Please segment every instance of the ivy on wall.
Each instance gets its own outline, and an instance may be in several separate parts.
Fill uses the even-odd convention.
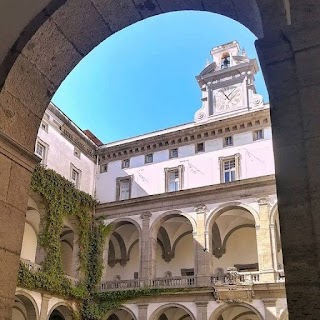
[[[97,203],[91,196],[76,189],[72,183],[54,171],[46,169],[41,166],[37,166],[32,176],[31,189],[42,196],[46,207],[46,214],[43,221],[44,227],[38,241],[47,253],[40,272],[32,273],[25,264],[21,263],[18,276],[18,286],[33,290],[45,291],[55,295],[61,296],[69,300],[73,300],[78,304],[79,314],[74,314],[74,319],[99,320],[104,319],[107,313],[118,308],[127,301],[143,296],[154,296],[164,293],[171,293],[189,291],[191,289],[165,289],[145,288],[133,290],[105,292],[97,292],[97,288],[102,276],[103,266],[103,251],[105,239],[111,230],[111,226],[106,226],[98,220],[94,218],[92,214]],[[75,219],[77,227],[76,231],[79,237],[79,254],[81,281],[75,287],[64,274],[62,261],[60,236],[63,230],[63,225],[66,218]]]

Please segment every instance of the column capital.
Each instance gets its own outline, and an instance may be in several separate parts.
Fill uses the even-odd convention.
[[[194,211],[198,214],[202,213],[206,213],[207,208],[205,204],[200,204],[194,207]]]
[[[265,306],[266,307],[274,307],[276,304],[277,299],[275,298],[263,298],[261,299]]]
[[[270,204],[269,200],[270,201],[269,197],[264,197],[257,199],[257,202],[259,206],[266,205],[270,205]]]
[[[152,214],[150,211],[146,211],[144,212],[140,215],[140,218],[143,220],[149,220],[152,215]]]
[[[195,301],[196,306],[199,307],[207,307],[208,303],[208,301]]]

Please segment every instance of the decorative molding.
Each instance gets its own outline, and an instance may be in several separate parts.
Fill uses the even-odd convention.
[[[265,109],[252,112],[226,119],[205,123],[189,128],[167,133],[160,134],[157,136],[148,137],[143,139],[139,139],[125,143],[116,145],[109,147],[107,145],[100,147],[95,151],[99,158],[98,160],[100,165],[102,165],[114,161],[126,159],[135,156],[144,155],[156,152],[156,151],[167,150],[219,138],[233,134],[242,133],[251,130],[264,129],[262,128],[270,127],[270,116],[269,109],[265,107]]]
[[[153,214],[149,211],[147,211],[143,212],[140,216],[140,218],[143,220],[150,220],[150,219],[152,215]]]
[[[260,205],[258,206],[263,205],[268,205],[270,204],[269,200],[270,201],[269,197],[263,197],[258,199],[257,198],[257,203]]]
[[[194,209],[194,211],[198,214],[202,213],[206,213],[207,208],[205,204],[200,204],[202,205],[197,205]]]

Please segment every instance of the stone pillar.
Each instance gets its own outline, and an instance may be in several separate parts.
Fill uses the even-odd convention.
[[[273,259],[273,266],[274,270],[278,270],[279,269],[278,266],[277,248],[277,240],[276,235],[275,224],[270,224],[270,233],[272,249]]]
[[[273,259],[272,246],[270,232],[269,214],[270,210],[270,205],[267,198],[262,198],[258,200],[259,207],[260,225],[256,227],[257,243],[258,259],[260,275],[260,282],[275,282],[275,273],[273,267]]]
[[[269,299],[262,299],[263,302],[265,307],[265,320],[277,320],[277,312],[276,303],[277,299],[267,298]]]
[[[140,249],[141,247],[140,262],[140,274],[139,276],[142,281],[146,281],[151,279],[152,273],[152,244],[150,232],[150,218],[152,214],[149,212],[145,212],[141,214],[142,223],[141,238],[142,239],[138,239],[141,241]]]
[[[148,303],[139,303],[138,306],[139,310],[139,314],[138,319],[141,320],[148,320]]]
[[[19,265],[21,248],[24,230],[25,220],[30,182],[35,163],[38,162],[38,158],[8,137],[4,133],[0,131],[0,213],[0,259],[1,263],[0,272],[0,311],[1,319],[11,320],[11,310],[13,306]]]
[[[206,301],[196,301],[197,312],[197,316],[196,319],[199,320],[207,320],[207,308],[208,302]]]
[[[210,261],[209,244],[207,243],[207,239],[205,231],[206,213],[206,205],[199,205],[194,209],[197,214],[196,218],[197,224],[197,230],[193,230],[194,240],[194,260],[195,274],[197,278],[197,286],[210,286]]]
[[[263,39],[257,40],[256,45],[267,85],[270,98],[272,127],[274,141],[275,167],[282,246],[284,261],[288,307],[290,320],[301,319],[307,320],[320,319],[319,297],[320,293],[319,277],[320,271],[320,129],[319,121],[320,117],[320,65],[319,61],[320,49],[320,25],[307,19],[304,24],[284,27],[279,33],[270,33]]]
[[[48,310],[49,305],[49,301],[51,297],[51,296],[44,294],[42,294],[42,299],[40,312],[40,316],[39,320],[46,320],[48,319],[48,315],[49,309]]]

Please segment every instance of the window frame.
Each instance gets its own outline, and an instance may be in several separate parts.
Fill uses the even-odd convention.
[[[264,138],[264,129],[258,129],[256,130],[255,130],[251,133],[253,133],[253,141],[257,141],[265,139]],[[260,132],[262,133],[262,137],[260,138],[258,138],[257,133]]]
[[[132,175],[128,175],[130,176],[118,177],[116,179],[116,201],[122,201],[126,200],[131,199],[132,191],[132,183],[133,177]],[[126,181],[124,180],[128,180],[129,182],[129,197],[126,199],[120,199],[120,197],[121,191],[120,193],[121,182]]]
[[[165,170],[165,192],[176,192],[182,190],[184,185],[184,166],[182,165],[180,165],[176,167],[167,168],[163,169]],[[170,173],[175,172],[177,171],[178,173],[179,182],[179,186],[178,190],[174,190],[170,191],[169,188],[169,181]]]
[[[76,158],[80,159],[81,157],[81,151],[78,147],[74,146],[74,150],[73,154]]]
[[[200,153],[205,152],[205,142],[203,141],[204,142],[200,142],[196,143],[195,148],[195,153]],[[198,146],[202,144],[203,145],[203,149],[201,150],[198,149]]]
[[[169,159],[178,158],[179,156],[178,148],[173,148],[169,150]],[[176,156],[173,156],[173,152],[176,151]]]
[[[49,127],[48,123],[42,120],[40,126],[41,129],[47,133],[48,133],[48,127]],[[43,127],[44,125],[44,129]]]
[[[36,142],[35,148],[35,152],[36,156],[37,156],[41,159],[40,164],[45,165],[47,164],[47,157],[49,146],[49,145],[42,141],[43,140],[37,139]],[[38,152],[37,154],[37,149],[38,145],[40,145],[44,148],[44,152],[43,156],[40,156]]]
[[[105,164],[101,164],[100,167],[100,173],[103,173],[108,172],[108,163],[103,163]],[[106,170],[102,169],[105,168],[106,168]]]
[[[223,145],[225,147],[230,147],[234,145],[233,136],[226,136],[225,138],[224,136]],[[230,145],[228,142],[227,144],[227,142],[229,138],[231,141]]]
[[[71,163],[70,166],[70,179],[73,184],[74,182],[75,187],[78,189],[80,189],[81,177],[82,173],[80,169],[78,169],[75,165]],[[77,181],[74,181],[72,177],[72,175],[73,171],[77,172],[78,176],[78,177]]]
[[[219,157],[220,176],[220,183],[230,183],[235,181],[240,180],[240,154],[238,153],[233,155],[225,157]],[[225,175],[224,164],[228,161],[230,161],[233,160],[235,161],[235,180],[229,181],[225,181]]]
[[[153,163],[153,159],[154,161],[153,157],[153,153],[149,153],[151,154],[146,154],[145,157],[145,164],[148,164]],[[151,156],[151,161],[149,161],[147,160],[149,156],[150,158]]]
[[[130,158],[125,158],[127,159],[123,159],[122,162],[121,168],[124,169],[130,168]],[[128,165],[125,165],[125,163],[128,163]]]

